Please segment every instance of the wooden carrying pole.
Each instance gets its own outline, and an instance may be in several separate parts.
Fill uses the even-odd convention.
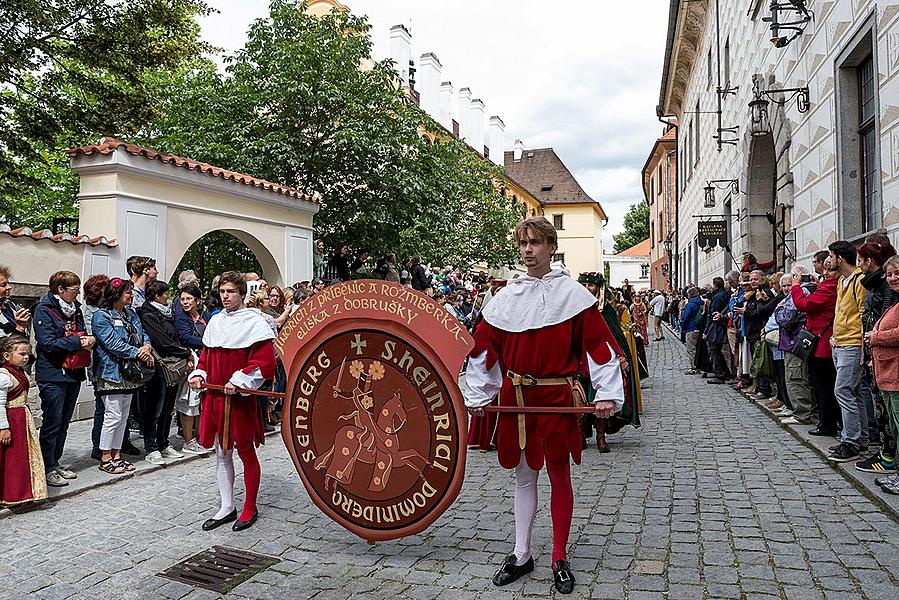
[[[282,399],[286,397],[285,393],[257,390],[253,390],[240,388],[236,388],[236,393],[239,394],[262,396]],[[224,392],[224,386],[222,386],[204,383],[202,388],[215,391]]]
[[[589,406],[576,407],[572,406],[567,407],[563,406],[494,406],[483,407],[486,412],[505,413],[522,414],[520,413],[531,414],[595,414],[595,407]]]

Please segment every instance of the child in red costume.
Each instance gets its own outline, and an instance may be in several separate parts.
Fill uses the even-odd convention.
[[[557,233],[544,217],[534,217],[520,223],[514,234],[529,275],[512,280],[493,299],[483,313],[484,319],[475,334],[475,345],[467,368],[464,395],[471,414],[480,415],[498,392],[500,405],[572,407],[573,395],[571,383],[581,373],[587,376],[595,390],[595,416],[606,419],[622,408],[624,396],[623,382],[617,357],[621,352],[596,306],[597,300],[563,270],[550,268],[550,260],[557,247]],[[502,414],[498,421],[497,446],[500,465],[516,471],[515,510],[516,536],[515,552],[507,557],[492,581],[497,586],[507,585],[533,570],[531,534],[537,507],[536,480],[545,462],[551,485],[550,504],[553,528],[553,548],[552,563],[555,588],[564,595],[573,591],[574,581],[566,555],[573,509],[569,456],[579,465],[583,440],[574,414]]]
[[[247,292],[246,282],[240,274],[228,271],[221,276],[219,290],[224,308],[209,321],[203,337],[204,347],[199,358],[198,367],[189,377],[190,386],[196,389],[203,387],[204,383],[226,387],[224,392],[209,390],[205,392],[201,410],[200,443],[205,447],[214,447],[216,454],[216,472],[221,498],[221,507],[214,517],[204,522],[203,529],[207,531],[234,520],[233,530],[238,531],[251,527],[259,515],[256,505],[261,473],[256,447],[264,442],[262,417],[256,397],[237,394],[236,389],[259,389],[267,379],[273,379],[276,364],[273,343],[274,333],[259,310],[246,308],[242,302]],[[243,511],[238,518],[233,499],[234,472],[233,451],[235,446],[244,466],[245,496]]]

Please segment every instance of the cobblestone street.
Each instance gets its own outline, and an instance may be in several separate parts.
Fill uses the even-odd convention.
[[[670,339],[652,346],[649,357],[655,377],[645,395],[643,428],[609,437],[613,453],[600,456],[591,445],[581,466],[574,468],[576,507],[569,554],[578,584],[572,597],[638,600],[647,599],[896,599],[899,595],[899,525],[819,457],[728,387],[706,385],[704,380],[683,375],[685,360],[680,344]],[[310,502],[279,438],[270,438],[262,451],[263,480],[259,523],[247,531],[235,534],[228,526],[208,533],[199,528],[219,504],[210,458],[180,464],[0,519],[0,597],[14,599],[217,598],[217,594],[164,579],[155,575],[179,561],[214,545],[228,545],[274,556],[283,561],[235,588],[228,598],[495,598],[552,596],[548,480],[541,474],[540,509],[535,534],[536,572],[505,589],[493,588],[489,577],[513,545],[511,474],[497,467],[495,455],[469,452],[467,481],[456,504],[424,535],[370,546],[329,521]]]

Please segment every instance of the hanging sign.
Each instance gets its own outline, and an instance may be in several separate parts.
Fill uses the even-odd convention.
[[[729,244],[728,237],[728,229],[726,220],[712,220],[708,221],[700,221],[697,223],[698,241],[698,246],[701,248],[709,247],[713,248],[716,246],[724,247]]]
[[[275,343],[288,373],[282,436],[310,498],[331,519],[370,542],[417,534],[429,526],[453,503],[462,485],[465,470],[467,414],[457,381],[462,362],[474,344],[464,325],[426,295],[392,282],[358,280],[331,286],[303,303],[284,327]]]

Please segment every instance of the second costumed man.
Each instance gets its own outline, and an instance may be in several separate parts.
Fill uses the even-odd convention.
[[[606,420],[623,406],[624,392],[618,356],[622,353],[596,307],[598,301],[565,271],[549,266],[557,247],[557,230],[542,216],[521,221],[513,233],[528,275],[512,280],[498,292],[483,313],[484,320],[475,332],[475,345],[467,369],[464,396],[471,415],[478,416],[498,393],[500,406],[572,406],[578,374],[586,374],[594,390],[595,417]],[[537,508],[537,477],[545,462],[551,485],[551,513],[553,529],[552,567],[555,587],[562,594],[572,593],[575,581],[566,556],[574,502],[570,471],[570,457],[579,465],[583,441],[576,417],[572,414],[503,414],[499,415],[497,441],[499,465],[516,471],[514,502],[516,541],[514,552],[508,556],[492,579],[496,586],[508,585],[534,569],[530,541]]]

